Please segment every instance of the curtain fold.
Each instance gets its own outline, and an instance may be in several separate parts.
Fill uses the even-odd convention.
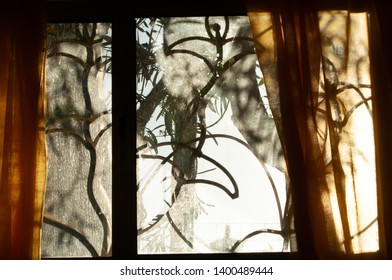
[[[0,47],[0,157],[0,259],[40,259],[40,244],[42,220],[43,201],[46,178],[45,123],[45,50],[46,30],[43,1],[31,1],[17,0],[2,6],[0,17],[1,22],[0,31],[1,42]]]
[[[392,176],[391,168],[392,164],[392,125],[392,112],[391,108],[392,104],[392,56],[391,52],[392,42],[392,30],[389,28],[391,15],[389,7],[385,1],[376,0],[368,2],[368,8],[370,12],[370,50],[374,114],[376,154],[378,197],[379,226],[380,236],[380,252],[383,257],[387,259],[392,259],[392,190],[391,186]]]
[[[287,166],[287,179],[292,199],[293,215],[292,219],[295,230],[292,240],[292,251],[297,251],[302,259],[345,259],[355,258],[364,253],[381,251],[382,234],[378,223],[382,216],[378,216],[380,194],[376,182],[375,151],[373,131],[372,85],[370,79],[368,27],[368,11],[360,12],[350,8],[350,0],[343,5],[346,9],[321,11],[314,1],[290,0],[292,1],[275,1],[267,7],[260,1],[247,1],[248,12],[258,57],[264,77],[270,105],[280,135]]]

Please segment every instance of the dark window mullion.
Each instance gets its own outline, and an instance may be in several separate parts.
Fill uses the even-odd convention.
[[[134,94],[135,90],[135,70],[134,57],[135,51],[134,32],[134,24],[131,18],[126,17],[114,19],[112,27],[112,38],[113,42],[112,46],[113,68],[112,82],[113,92],[113,200],[112,204],[113,210],[113,259],[134,259],[137,254],[136,206],[136,167],[135,169],[136,140],[134,134],[136,119],[135,115],[136,111],[136,106]]]

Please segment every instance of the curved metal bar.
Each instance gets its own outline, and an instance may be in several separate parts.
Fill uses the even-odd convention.
[[[229,179],[233,185],[234,189],[234,191],[233,193],[220,184],[219,183],[213,184],[215,186],[221,189],[227,193],[232,199],[238,198],[239,196],[239,191],[238,186],[234,178],[228,170],[222,165],[217,161],[203,154],[200,155],[200,157],[205,159],[205,160],[209,161],[222,170]],[[193,180],[187,180],[187,182],[197,181],[199,182],[206,183],[207,180],[195,179]]]
[[[170,224],[174,230],[178,235],[184,242],[186,244],[192,249],[193,249],[193,244],[184,236],[175,223],[171,217],[170,213],[168,212],[167,211],[166,216]]]
[[[233,246],[230,251],[232,252],[236,252],[235,251],[241,244],[242,243],[248,239],[260,234],[268,233],[275,234],[279,235],[283,237],[282,235],[282,231],[281,230],[267,229],[262,229],[253,232],[249,234],[242,239],[237,241]]]
[[[354,84],[340,83],[339,84],[339,85],[343,85],[343,87],[338,89],[337,95],[338,94],[346,90],[347,89],[353,89],[359,94],[361,98],[364,102],[368,110],[371,117],[372,117],[372,110],[370,107],[370,106],[367,101],[372,99],[371,98],[366,98],[360,89],[360,87],[366,88],[370,88],[370,85],[365,85],[355,86]]]
[[[84,234],[83,234],[78,230],[70,226],[60,222],[52,218],[47,215],[44,215],[43,220],[43,222],[47,224],[55,227],[68,233],[80,241],[84,246],[91,254],[94,257],[98,257],[99,255],[92,244],[90,243]]]
[[[184,38],[180,39],[173,43],[165,47],[165,54],[169,54],[173,51],[172,49],[176,46],[182,43],[194,40],[204,41],[210,43],[214,45],[213,35],[211,38],[210,38],[199,36],[191,36]]]

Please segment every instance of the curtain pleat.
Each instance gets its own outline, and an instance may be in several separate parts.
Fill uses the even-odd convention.
[[[0,168],[0,259],[40,259],[40,244],[42,221],[43,199],[46,179],[45,122],[45,27],[43,5],[38,1],[14,1],[13,3],[2,7],[0,19],[1,20],[0,33],[1,42],[0,47]]]
[[[392,32],[390,25],[391,16],[389,7],[387,2],[376,0],[374,1],[369,1],[368,7],[370,12],[370,50],[374,112],[375,137],[376,149],[377,184],[380,242],[380,250],[381,256],[387,259],[392,259],[392,187],[391,189],[392,174],[391,170],[392,164],[392,109],[392,55],[391,51],[392,45]]]

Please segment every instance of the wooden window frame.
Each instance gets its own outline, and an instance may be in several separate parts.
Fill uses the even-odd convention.
[[[265,259],[273,260],[298,258],[297,253],[241,253],[197,254],[157,254],[145,255],[137,253],[137,240],[136,217],[137,213],[136,202],[136,101],[132,93],[136,86],[136,74],[134,65],[136,64],[135,47],[136,31],[134,18],[143,17],[198,16],[229,16],[247,15],[245,1],[232,1],[228,2],[224,0],[213,1],[207,0],[189,1],[184,5],[179,5],[175,2],[161,1],[157,3],[152,3],[148,1],[120,1],[116,2],[95,0],[46,0],[47,23],[82,22],[112,22],[112,74],[112,145],[113,173],[112,198],[112,218],[113,248],[111,257],[98,257],[97,259],[129,260],[172,259]],[[339,0],[329,0],[319,10],[348,9]],[[358,11],[363,10],[365,1],[355,1],[356,6],[349,9]],[[357,258],[377,259],[379,253],[370,253],[362,255]],[[95,258],[88,257],[84,258],[70,258],[73,259],[85,259],[90,260]]]

